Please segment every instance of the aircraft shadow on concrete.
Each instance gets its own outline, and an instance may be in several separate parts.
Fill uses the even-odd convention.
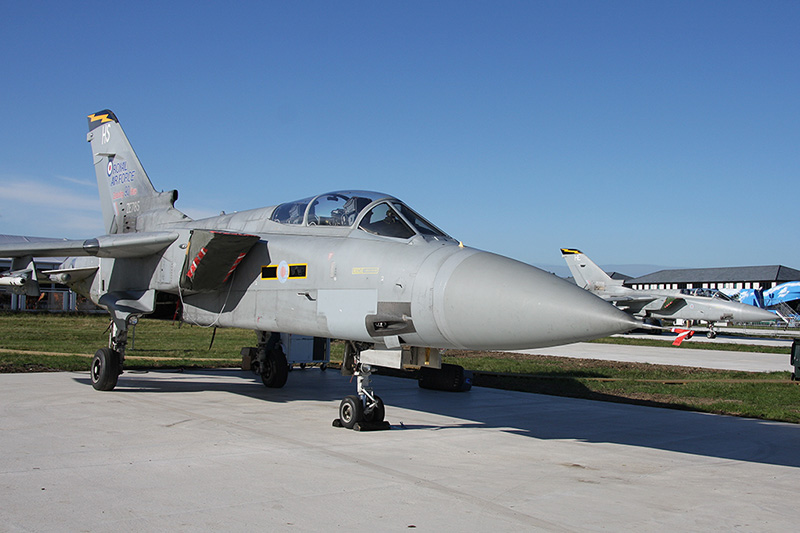
[[[611,443],[740,461],[795,467],[800,467],[800,427],[789,424],[679,410],[475,387],[468,393],[453,393],[420,389],[413,380],[384,376],[372,376],[375,389],[387,405],[387,418],[393,429],[410,431],[453,430],[472,428],[492,428],[535,439],[560,439],[594,443]],[[272,403],[299,401],[335,402],[355,391],[355,384],[334,369],[322,372],[317,369],[296,370],[290,373],[287,385],[281,389],[267,389],[256,375],[239,369],[186,370],[179,379],[165,379],[156,377],[164,371],[125,372],[113,393],[166,394],[212,391],[228,392]],[[396,408],[419,411],[452,418],[439,424],[405,424]],[[89,376],[74,379],[90,386]]]

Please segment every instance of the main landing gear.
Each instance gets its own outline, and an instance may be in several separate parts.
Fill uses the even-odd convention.
[[[280,343],[280,334],[258,331],[258,345],[256,349],[256,357],[253,363],[253,371],[261,376],[262,381],[267,388],[281,388],[287,383],[289,368],[287,360]]]
[[[371,386],[371,376],[373,369],[370,365],[361,363],[360,358],[360,352],[363,347],[352,342],[346,342],[344,358],[342,365],[342,375],[354,375],[357,379],[357,394],[345,397],[341,402],[339,408],[339,417],[333,421],[333,426],[362,431],[383,430],[390,429],[390,424],[384,420],[385,414],[385,406],[380,397],[375,394]]]
[[[93,387],[97,390],[104,391],[110,391],[116,387],[119,377],[123,372],[123,366],[129,326],[134,326],[139,322],[136,315],[119,316],[115,314],[112,320],[111,329],[109,336],[109,346],[96,351],[91,363],[90,374]]]

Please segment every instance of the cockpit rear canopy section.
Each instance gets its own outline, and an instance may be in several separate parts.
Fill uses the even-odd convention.
[[[701,288],[694,288],[690,289],[681,289],[680,293],[695,296],[719,299],[725,301],[732,301],[732,299],[728,296],[717,289]]]
[[[337,191],[282,204],[276,207],[271,217],[273,221],[284,224],[315,226],[355,227],[370,234],[401,239],[409,239],[419,235],[428,240],[454,241],[454,240],[396,198],[382,193],[367,191]]]

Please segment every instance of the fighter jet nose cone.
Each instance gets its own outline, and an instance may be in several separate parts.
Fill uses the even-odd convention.
[[[752,306],[753,310],[749,310],[748,315],[744,321],[749,322],[758,322],[773,321],[778,319],[777,315],[767,310]]]
[[[597,338],[631,330],[636,326],[633,319],[613,306],[579,287],[534,267],[508,258],[482,251],[469,257],[456,267],[444,286],[441,297],[442,311],[437,317],[438,328],[453,344],[474,349],[522,349],[564,344]]]

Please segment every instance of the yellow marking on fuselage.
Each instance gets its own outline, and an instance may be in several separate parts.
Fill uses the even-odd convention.
[[[380,269],[379,267],[353,267],[352,272],[353,275],[375,275],[379,273]]]

